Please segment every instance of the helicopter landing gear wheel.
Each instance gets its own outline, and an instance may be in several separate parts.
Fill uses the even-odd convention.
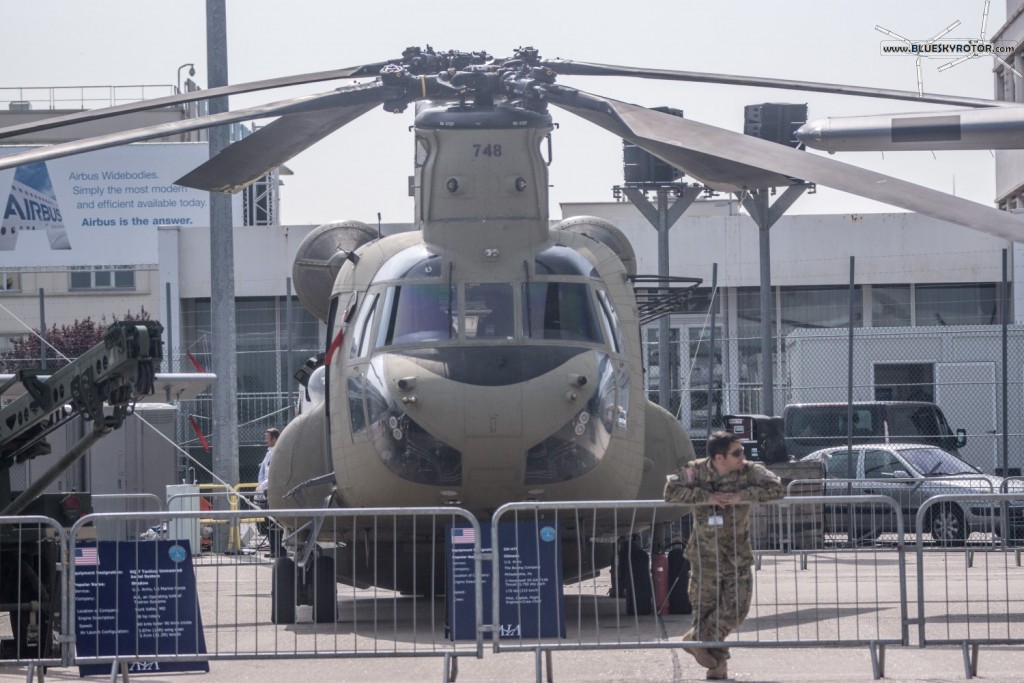
[[[272,588],[271,621],[275,624],[294,624],[296,609],[296,578],[295,565],[292,559],[288,557],[279,557],[274,562],[272,572]]]
[[[335,621],[337,608],[337,581],[335,573],[335,563],[332,557],[321,554],[315,561],[311,569],[312,573],[309,577],[312,589],[313,607],[313,614],[315,623],[331,623]]]
[[[650,565],[650,557],[643,547],[639,538],[635,537],[621,543],[619,549],[619,559],[616,577],[619,591],[625,598],[626,615],[648,615],[653,613],[653,594]]]

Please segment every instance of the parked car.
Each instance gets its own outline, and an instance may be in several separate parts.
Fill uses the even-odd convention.
[[[826,475],[825,495],[856,495],[879,494],[891,497],[902,511],[905,532],[914,532],[917,512],[928,498],[943,494],[1001,493],[1004,485],[1003,478],[986,474],[946,451],[933,445],[916,443],[868,444],[853,447],[853,460],[846,446],[826,448],[806,456],[801,460],[824,462]],[[932,505],[924,522],[925,532],[942,545],[962,545],[974,531],[1003,535],[1000,504],[972,502]],[[888,508],[877,505],[848,505],[824,506],[826,531],[850,534],[851,538],[865,539],[896,531],[895,517]],[[1009,539],[1016,541],[1024,540],[1024,500],[1009,504]],[[1024,493],[1024,481],[1006,481],[1008,493]]]
[[[851,435],[854,444],[883,443],[908,443],[929,444],[955,454],[967,443],[966,431],[962,429],[951,429],[941,409],[935,403],[920,401],[866,401],[853,403],[851,408],[847,403],[798,403],[786,405],[782,414],[786,450],[789,455],[798,459],[818,450],[834,446],[845,446]]]

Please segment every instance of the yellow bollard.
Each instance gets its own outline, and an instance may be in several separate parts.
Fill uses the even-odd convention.
[[[241,540],[239,520],[236,518],[231,520],[229,531],[229,536],[226,550],[226,554],[241,554]],[[238,496],[236,491],[232,488],[232,492],[229,496],[229,509],[235,512],[238,508]]]

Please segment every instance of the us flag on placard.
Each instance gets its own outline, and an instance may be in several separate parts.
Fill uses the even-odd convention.
[[[75,557],[74,562],[75,566],[95,566],[99,565],[98,550],[95,546],[91,547],[75,547]]]
[[[475,543],[476,539],[475,529],[472,527],[462,527],[460,528],[454,528],[451,530],[452,534],[452,544],[471,544]]]

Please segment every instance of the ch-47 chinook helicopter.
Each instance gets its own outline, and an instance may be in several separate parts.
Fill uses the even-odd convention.
[[[531,47],[506,60],[484,54],[412,49],[390,62],[184,94],[0,130],[0,137],[204,98],[340,78],[373,78],[328,93],[32,150],[0,159],[0,168],[226,123],[270,116],[280,117],[180,179],[179,184],[211,191],[235,192],[376,105],[396,113],[415,103],[415,231],[385,236],[359,222],[321,225],[304,240],[294,266],[295,286],[302,303],[328,325],[323,367],[310,381],[311,388],[323,382],[323,398],[286,427],[277,445],[270,475],[270,503],[273,508],[378,507],[456,504],[482,517],[508,501],[660,498],[665,476],[694,454],[680,422],[644,397],[634,254],[622,232],[601,218],[577,217],[549,226],[545,152],[553,129],[548,104],[568,110],[639,146],[715,190],[729,193],[812,181],[1002,237],[1024,240],[1024,226],[1017,217],[933,190],[802,151],[556,84],[557,76],[609,75],[797,89],[985,108],[991,101],[846,86],[545,60]],[[412,565],[429,570],[431,552],[398,530],[373,573],[362,571],[370,561],[347,548],[333,549],[339,581],[409,590],[420,571],[395,571]],[[613,549],[568,562],[567,581],[609,562]]]

